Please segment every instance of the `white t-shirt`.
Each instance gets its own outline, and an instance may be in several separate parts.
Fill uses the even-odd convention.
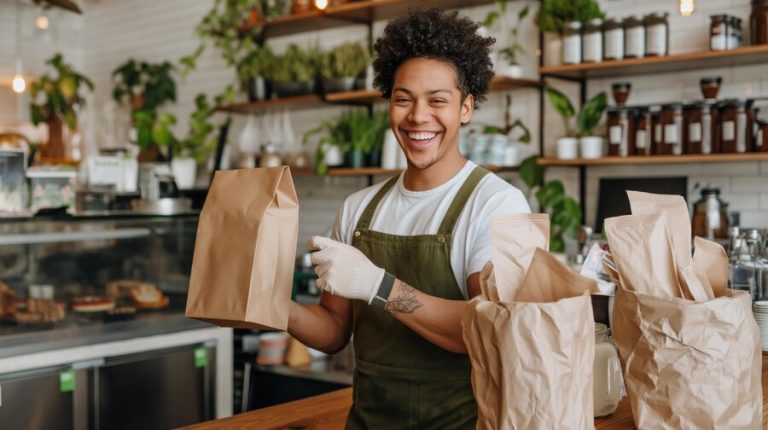
[[[530,209],[526,199],[521,191],[494,174],[488,174],[480,182],[470,196],[454,228],[450,258],[453,271],[463,296],[467,297],[466,279],[470,275],[479,271],[491,257],[490,220],[493,214],[529,213]],[[408,191],[403,184],[404,173],[400,174],[396,184],[381,200],[373,216],[370,229],[388,234],[408,236],[436,233],[454,198],[467,178],[477,165],[468,160],[464,167],[451,179],[437,187],[426,191]],[[367,205],[386,182],[385,181],[349,195],[338,213],[331,234],[331,238],[352,245],[354,230]]]

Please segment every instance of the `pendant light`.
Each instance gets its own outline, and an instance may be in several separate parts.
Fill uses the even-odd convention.
[[[694,13],[696,8],[695,4],[695,0],[679,0],[679,11],[681,15],[686,17],[690,16]]]
[[[21,58],[20,42],[21,38],[21,21],[19,15],[19,7],[18,3],[15,3],[16,23],[17,28],[16,47],[16,62],[15,75],[12,81],[12,90],[18,94],[25,92],[26,87],[26,83],[22,73],[23,70]]]

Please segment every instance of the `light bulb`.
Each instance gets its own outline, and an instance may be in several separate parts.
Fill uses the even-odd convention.
[[[13,91],[17,93],[21,93],[25,91],[26,87],[26,83],[24,77],[20,74],[16,74],[13,79],[12,82],[12,87]]]
[[[695,11],[695,0],[680,0],[679,5],[679,10],[681,15],[687,17],[692,15]]]
[[[39,29],[44,30],[48,29],[49,25],[49,20],[47,16],[43,14],[39,15],[38,15],[35,21],[36,27]]]
[[[314,0],[315,7],[320,10],[323,10],[327,8],[329,3],[328,0]]]

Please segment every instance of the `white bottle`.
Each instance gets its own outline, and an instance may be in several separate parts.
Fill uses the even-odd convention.
[[[597,323],[595,325],[595,352],[593,366],[593,384],[594,406],[594,417],[600,417],[609,415],[615,412],[623,395],[623,382],[620,364],[617,352],[615,347],[608,336],[608,329],[606,325]]]

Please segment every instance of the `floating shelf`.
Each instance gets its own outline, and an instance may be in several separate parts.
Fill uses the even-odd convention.
[[[333,6],[323,11],[315,11],[269,19],[263,23],[263,35],[268,38],[324,29],[334,28],[356,24],[369,24],[375,21],[389,19],[405,14],[409,8],[414,7],[414,2],[406,0],[377,0],[373,1],[366,1],[348,2],[338,6]],[[493,3],[494,0],[420,0],[417,5],[424,8],[435,7],[446,9],[452,9],[476,6]],[[247,26],[240,29],[241,34],[247,34],[249,29]]]
[[[702,163],[739,162],[762,161],[768,161],[768,153],[741,153],[737,154],[718,154],[698,155],[694,154],[680,155],[670,155],[634,156],[623,157],[613,156],[594,159],[585,159],[581,158],[575,159],[539,158],[537,163],[542,166],[576,166],[599,165],[629,165],[652,164],[679,164]]]
[[[541,67],[539,71],[542,77],[547,76],[579,78],[598,78],[661,73],[731,66],[768,63],[768,45],[754,45],[723,51],[705,51],[670,55],[661,57],[649,57],[572,65]]]
[[[363,168],[329,168],[328,173],[324,176],[364,177],[362,176],[387,175],[393,175],[398,174],[403,170],[399,169],[386,169],[379,167],[365,167]],[[291,168],[291,173],[295,176],[309,176],[316,175],[314,169],[310,168]],[[518,167],[486,165],[484,167],[489,170],[496,173],[503,172],[510,172],[517,171]]]
[[[217,109],[220,111],[234,113],[243,113],[256,112],[276,108],[307,108],[316,107],[324,103],[347,104],[368,104],[380,101],[386,101],[378,90],[354,90],[354,91],[331,93],[320,95],[316,94],[292,97],[280,98],[254,102],[234,104],[223,106]],[[491,84],[491,91],[511,91],[524,88],[540,88],[542,84],[541,80],[501,77],[495,77]]]

